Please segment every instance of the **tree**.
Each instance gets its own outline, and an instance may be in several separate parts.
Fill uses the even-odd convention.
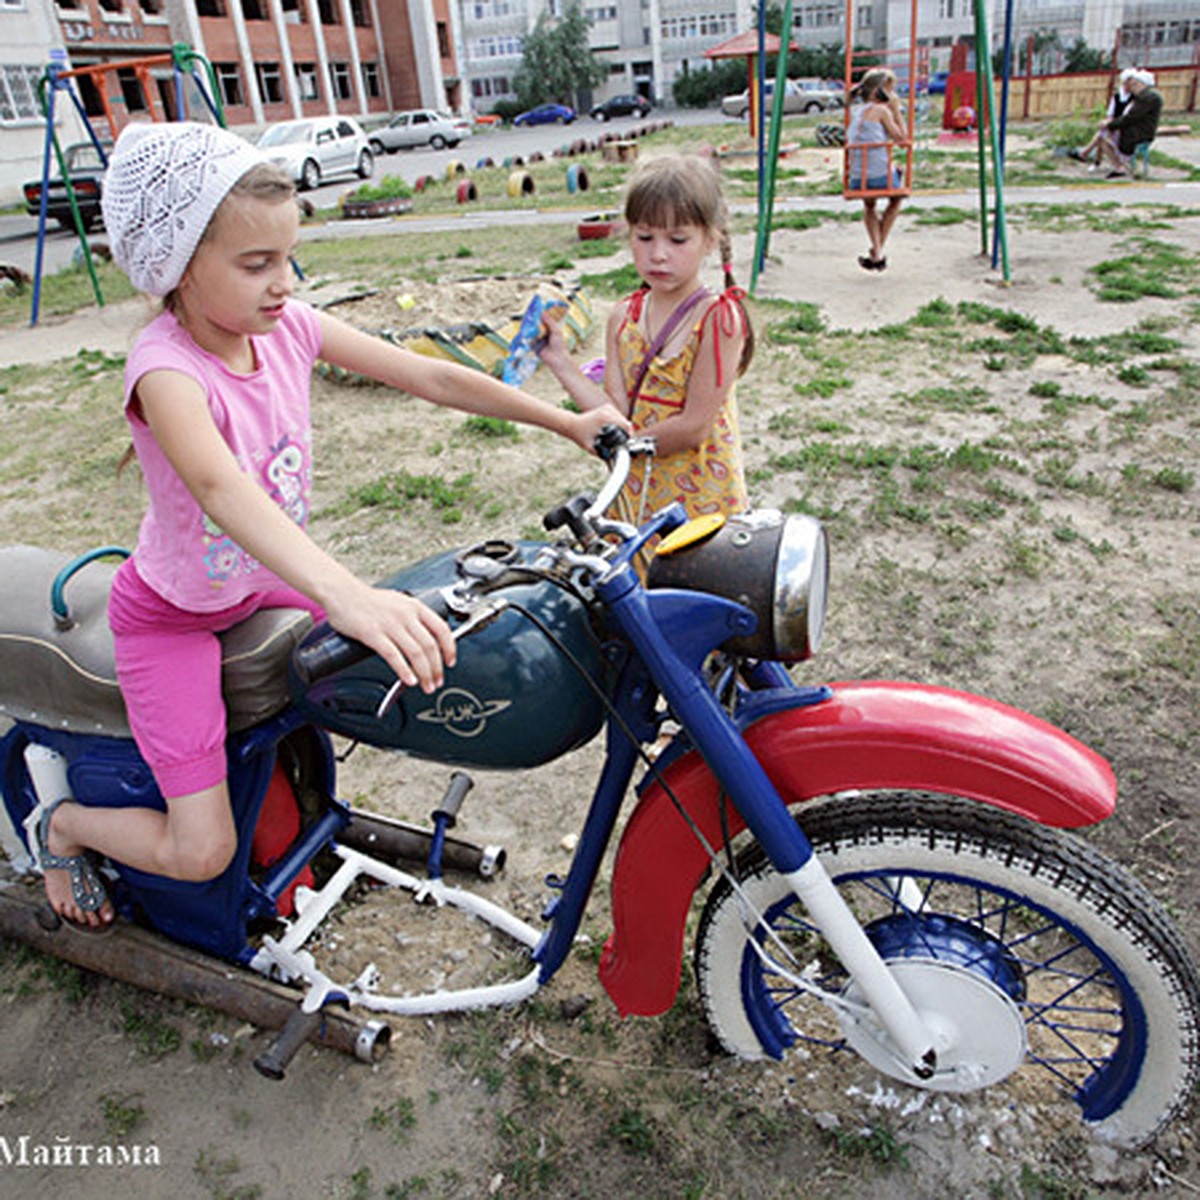
[[[513,85],[522,108],[550,101],[570,103],[579,108],[578,96],[581,91],[589,91],[607,78],[608,69],[592,52],[588,45],[589,27],[579,0],[569,0],[563,16],[557,19],[544,11],[538,18],[535,28],[524,40],[522,61],[514,76]]]

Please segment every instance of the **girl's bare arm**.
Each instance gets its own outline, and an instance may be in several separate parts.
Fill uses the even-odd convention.
[[[136,385],[140,410],[158,444],[203,511],[230,537],[271,571],[323,607],[335,629],[365,643],[382,656],[406,685],[420,684],[425,691],[433,691],[443,683],[443,665],[454,665],[456,648],[448,626],[429,609],[402,593],[373,587],[360,580],[319,547],[300,526],[296,525],[252,478],[243,471],[212,420],[203,388],[192,378],[176,371],[159,370],[146,373]]]
[[[326,313],[320,313],[323,359],[439,405],[541,427],[566,436],[590,452],[597,432],[607,422],[629,427],[624,415],[606,404],[577,413],[545,403],[482,372],[467,367],[411,352],[358,330]]]
[[[547,343],[540,354],[540,359],[552,372],[570,396],[581,409],[588,410],[610,405],[626,416],[629,411],[629,403],[623,392],[616,351],[617,335],[626,305],[623,300],[610,314],[605,335],[606,366],[604,383],[602,387],[584,375],[570,356],[562,326],[562,314],[554,309],[546,316]]]

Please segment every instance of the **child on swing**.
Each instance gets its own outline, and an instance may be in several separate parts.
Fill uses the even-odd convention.
[[[318,358],[441,405],[537,425],[569,437],[588,451],[602,424],[629,422],[609,407],[570,415],[476,371],[405,351],[291,298],[299,220],[292,181],[240,138],[212,125],[173,123],[128,126],[117,142],[105,180],[103,211],[114,259],[138,289],[164,299],[163,311],[139,335],[125,366],[125,410],[150,499],[135,551],[115,576],[109,609],[118,675],[134,735],[166,801],[166,810],[86,807],[62,798],[35,813],[31,829],[50,904],[60,917],[86,928],[106,925],[115,915],[92,857],[94,851],[151,873],[195,882],[219,876],[235,854],[236,833],[226,782],[225,725],[217,635],[263,607],[302,607],[379,653],[405,685],[435,691],[456,659],[451,630],[438,616],[408,595],[366,585],[317,546],[305,531],[311,485],[310,382]]]
[[[559,321],[547,320],[547,341],[540,357],[584,412],[612,406],[629,417],[636,432],[653,434],[658,445],[647,479],[632,473],[621,497],[625,519],[635,523],[672,501],[681,501],[690,516],[740,513],[748,507],[735,398],[735,381],[748,367],[753,351],[753,331],[731,275],[727,212],[716,167],[698,156],[668,155],[646,160],[632,175],[623,208],[635,267],[644,284],[614,307],[607,324],[603,386],[596,384],[572,362]],[[717,249],[724,269],[724,291],[716,296],[699,282],[704,260]]]

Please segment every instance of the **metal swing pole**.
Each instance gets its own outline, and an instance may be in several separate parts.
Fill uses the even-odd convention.
[[[73,184],[55,131],[54,110],[55,95],[60,90],[67,90],[67,82],[61,73],[59,56],[54,55],[38,83],[39,99],[46,124],[46,137],[43,155],[42,177],[30,325],[36,325],[39,317],[41,285],[43,272],[46,224],[48,208],[50,155],[52,148],[67,195],[75,227],[97,304],[103,307],[104,301],[89,243],[84,231]],[[68,90],[69,95],[103,161],[105,156],[78,99]]]
[[[769,246],[784,110],[788,55],[793,7],[793,0],[785,0],[783,19],[783,30],[777,64],[769,137],[765,163],[760,159],[758,203],[758,219],[755,250],[749,292],[753,294],[760,274],[764,267]],[[763,134],[760,128],[760,143]]]

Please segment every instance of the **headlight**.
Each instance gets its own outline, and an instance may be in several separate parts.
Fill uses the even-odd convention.
[[[805,660],[817,652],[825,619],[829,567],[827,537],[819,520],[797,513],[786,517],[774,510],[763,510],[728,518],[713,535],[669,553],[655,554],[648,571],[647,586],[691,589],[721,596],[740,603],[754,613],[759,622],[753,634],[728,640],[722,648],[749,657],[786,662]]]

